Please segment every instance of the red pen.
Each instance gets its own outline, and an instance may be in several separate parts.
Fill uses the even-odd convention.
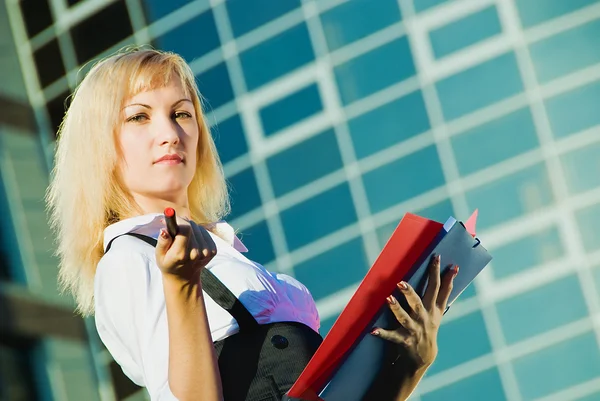
[[[173,208],[167,207],[164,211],[165,220],[166,224],[167,230],[173,240],[178,233],[178,226],[177,224],[175,211]]]

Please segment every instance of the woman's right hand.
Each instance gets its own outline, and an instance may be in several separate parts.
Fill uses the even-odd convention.
[[[155,253],[157,265],[161,270],[165,278],[172,278],[183,282],[190,283],[196,281],[199,277],[202,268],[204,268],[216,254],[217,250],[216,246],[210,235],[205,228],[191,221],[187,221],[178,217],[177,220],[179,233],[172,239],[166,228],[161,229],[158,239]]]

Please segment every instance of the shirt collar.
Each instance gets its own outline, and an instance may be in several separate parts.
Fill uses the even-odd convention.
[[[110,241],[117,237],[117,236],[132,232],[145,235],[157,239],[160,229],[164,227],[164,216],[160,213],[154,213],[134,217],[119,221],[105,228],[104,233],[104,241],[103,245],[105,250]],[[248,250],[235,234],[234,228],[224,221],[220,221],[205,228],[213,231],[235,249],[239,252],[247,252]]]

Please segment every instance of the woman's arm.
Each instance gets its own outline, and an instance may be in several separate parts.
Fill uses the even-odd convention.
[[[161,230],[156,249],[157,263],[162,272],[169,336],[169,359],[168,380],[171,392],[181,401],[193,400],[210,401],[222,400],[222,386],[202,291],[200,272],[216,253],[216,246],[208,234],[193,223],[180,222],[179,231],[175,238],[171,238],[166,230]]]
[[[191,289],[189,285],[180,281],[167,276],[163,278],[169,334],[169,366],[168,375],[171,392],[181,401],[192,400],[222,400],[222,391],[218,367],[200,284]]]

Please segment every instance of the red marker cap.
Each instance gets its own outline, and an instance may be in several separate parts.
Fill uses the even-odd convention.
[[[166,209],[165,207],[164,214],[165,216],[170,218],[174,216],[175,214],[175,210],[173,208],[169,207],[167,207]]]

